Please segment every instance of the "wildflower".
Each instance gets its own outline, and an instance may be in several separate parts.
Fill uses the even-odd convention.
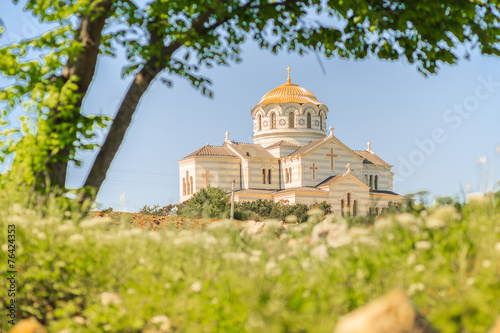
[[[310,252],[311,256],[315,257],[322,261],[326,260],[329,256],[328,248],[323,244],[320,245],[315,247],[310,250]]]
[[[415,271],[418,272],[423,272],[425,270],[425,266],[423,264],[419,264],[415,266]]]
[[[495,247],[495,251],[500,252],[500,242],[496,242],[494,246]]]
[[[379,218],[381,219],[377,219],[374,224],[374,229],[378,231],[384,230],[392,228],[393,224],[393,222],[389,219],[383,218]]]
[[[202,290],[202,286],[201,282],[197,281],[193,283],[190,288],[192,292],[197,293],[198,293]]]
[[[70,244],[71,243],[77,243],[85,241],[85,237],[83,235],[79,234],[74,234],[70,236],[68,240]]]
[[[80,325],[84,325],[86,321],[84,317],[80,316],[75,316],[71,318],[73,319],[72,320],[75,324]]]
[[[408,294],[411,295],[418,291],[423,291],[425,289],[425,285],[421,282],[416,282],[418,283],[413,283],[409,286],[408,290]]]
[[[427,228],[432,229],[438,229],[442,228],[446,225],[444,221],[439,219],[431,219],[426,222],[426,224]]]
[[[101,304],[104,306],[114,305],[116,306],[121,304],[121,299],[119,295],[115,293],[111,292],[103,292],[102,294],[101,292],[100,298]]]
[[[58,229],[58,232],[62,233],[74,231],[75,228],[72,222],[68,222],[58,226],[57,231]]]
[[[472,277],[471,277],[469,278],[465,281],[465,283],[468,287],[469,286],[474,284],[475,283],[475,279]]]
[[[312,228],[311,241],[313,244],[326,240],[327,244],[331,247],[335,248],[340,247],[349,243],[351,238],[348,235],[348,227],[346,222],[331,223],[325,220],[319,223]]]
[[[419,240],[421,241],[417,241],[414,245],[415,249],[420,250],[426,250],[430,249],[432,245],[431,244],[429,241],[423,240]]]
[[[2,245],[1,248],[3,252],[8,252],[8,244],[6,243]]]
[[[87,219],[81,222],[80,225],[81,228],[85,228],[90,229],[103,225],[112,221],[110,218],[102,218],[94,217],[96,218]]]
[[[145,327],[142,331],[144,333],[164,333],[171,332],[172,328],[171,326],[171,322],[168,316],[164,315],[158,315],[153,317],[148,321],[148,322]]]
[[[491,261],[489,260],[485,260],[482,262],[482,266],[485,268],[489,268],[491,265]]]
[[[229,252],[227,253],[223,253],[222,256],[224,259],[238,261],[245,261],[248,259],[248,255],[244,252]]]
[[[468,203],[474,206],[481,206],[487,203],[488,203],[488,197],[483,193],[478,192],[474,192],[467,195],[466,199]]]
[[[282,272],[276,263],[277,262],[272,261],[268,261],[265,266],[265,270],[266,274],[273,276],[276,276],[280,274]]]

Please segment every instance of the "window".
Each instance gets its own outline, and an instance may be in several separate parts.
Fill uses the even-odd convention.
[[[273,113],[271,115],[271,128],[274,129],[276,128],[276,115],[277,114]]]
[[[271,169],[269,169],[268,172],[268,184],[271,184]]]
[[[344,201],[345,200],[341,199],[341,215],[344,216]]]
[[[351,194],[349,193],[347,193],[347,206],[346,204],[347,211],[347,215],[350,216],[350,210],[351,212],[350,206],[351,208]]]
[[[288,171],[289,177],[289,181],[291,184],[292,180],[292,168],[289,168],[289,173]]]
[[[292,128],[294,127],[294,123],[295,117],[294,112],[290,112],[289,115],[289,127]]]
[[[288,183],[289,181],[289,170],[287,167],[285,170],[285,183]]]
[[[376,207],[375,212],[376,216],[379,216],[379,209],[380,208]]]
[[[191,175],[190,180],[190,193],[192,194],[194,193],[193,188],[193,178]]]
[[[320,128],[322,131],[323,127],[322,124],[323,126],[323,118],[321,112],[319,117],[320,117],[319,121],[320,119]]]
[[[374,185],[374,189],[377,190],[378,188],[378,175],[376,175],[375,178]]]
[[[189,195],[190,193],[190,188],[189,177],[189,173],[190,172],[186,171],[186,194]]]
[[[260,114],[258,117],[258,130],[262,130],[262,118]]]
[[[373,175],[370,175],[369,178],[369,187],[372,188],[373,188]]]
[[[182,193],[183,191],[183,196],[187,195],[186,194],[186,181],[184,177],[182,180],[183,188]]]
[[[311,113],[308,113],[307,116],[307,128],[311,128]]]
[[[264,185],[266,182],[266,171],[264,168],[262,171],[262,176],[263,178],[262,179]]]
[[[353,216],[356,216],[357,214],[357,200],[354,200],[353,203]]]

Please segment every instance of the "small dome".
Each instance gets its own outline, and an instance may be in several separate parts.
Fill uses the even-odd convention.
[[[301,104],[308,103],[317,104],[315,105],[322,104],[317,100],[316,96],[306,89],[301,87],[298,85],[288,82],[270,91],[264,95],[258,105],[264,105],[274,103],[285,104],[283,103],[293,102]]]

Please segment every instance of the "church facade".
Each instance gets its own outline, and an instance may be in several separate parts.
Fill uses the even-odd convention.
[[[326,121],[329,110],[310,91],[290,82],[290,69],[288,66],[288,79],[286,83],[268,92],[251,111],[254,128],[253,143],[241,143],[230,140],[228,131],[222,146],[205,145],[179,161],[180,181],[180,202],[187,200],[201,188],[216,187],[231,191],[232,181],[235,180],[235,201],[245,201],[267,199],[278,201],[284,200],[291,204],[298,203],[310,204],[325,201],[331,204],[333,213],[356,215],[381,214],[390,202],[402,202],[404,198],[393,192],[393,178],[392,167],[372,151],[370,142],[365,150],[352,150],[340,141],[334,134],[331,126],[326,130]]]

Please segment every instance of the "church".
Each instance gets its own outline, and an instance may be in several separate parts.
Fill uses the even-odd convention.
[[[332,211],[337,214],[350,215],[382,214],[390,202],[402,202],[405,198],[393,192],[393,178],[392,167],[372,151],[370,141],[365,150],[352,150],[344,144],[334,135],[332,125],[326,130],[326,121],[329,111],[327,106],[318,101],[315,95],[296,84],[291,84],[289,66],[287,83],[283,84],[264,95],[259,103],[250,110],[253,121],[253,143],[244,143],[232,141],[226,131],[224,143],[220,146],[206,145],[179,160],[180,182],[180,202],[187,200],[201,188],[218,187],[230,192],[233,179],[235,180],[235,201],[250,201],[260,199],[267,199],[277,201],[286,201],[290,204],[300,203],[309,204],[325,201],[332,205]]]

